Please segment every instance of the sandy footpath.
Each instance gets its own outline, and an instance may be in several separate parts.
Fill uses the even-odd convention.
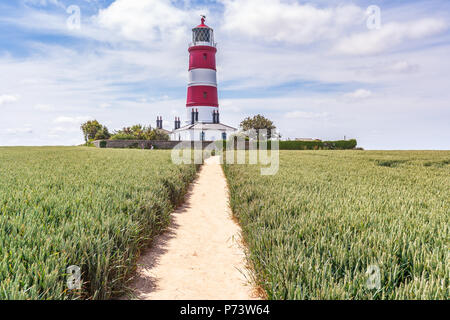
[[[169,228],[153,242],[152,247],[142,254],[138,263],[137,273],[131,285],[133,294],[122,298],[129,299],[232,299],[257,299],[255,291],[249,283],[249,278],[246,270],[244,253],[240,241],[240,227],[231,219],[231,210],[228,204],[228,191],[225,178],[217,156],[206,160],[186,197],[186,203],[172,214],[172,222]]]

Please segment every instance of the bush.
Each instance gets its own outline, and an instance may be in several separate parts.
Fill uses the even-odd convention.
[[[376,160],[375,162],[378,166],[387,167],[397,167],[401,164],[409,161],[405,160]]]
[[[87,143],[92,140],[109,139],[110,135],[110,134],[106,126],[101,125],[97,120],[91,120],[86,122],[81,125],[81,129],[83,133],[84,138],[86,142]]]
[[[116,140],[153,140],[168,141],[170,138],[168,134],[157,128],[153,129],[150,127],[139,125],[135,125],[131,127],[126,127],[121,130],[115,132],[111,137],[111,139]]]
[[[103,140],[99,143],[100,148],[106,148],[107,144],[107,141]]]
[[[323,150],[332,149],[341,150],[354,149],[358,142],[354,139],[351,140],[329,141],[322,142],[324,141],[279,141],[279,150]],[[219,140],[215,142],[218,148],[222,143],[223,149],[226,149],[226,144],[229,141]],[[270,149],[271,147],[271,143],[270,139],[267,143],[267,148]],[[259,141],[258,146],[259,148]]]
[[[325,141],[324,144],[327,145],[328,149],[336,149],[340,150],[353,149],[357,146],[357,141],[354,139],[350,139],[352,140],[347,140],[329,141]]]
[[[280,141],[280,150],[313,150],[317,148],[323,148],[324,146],[323,142],[321,141]]]
[[[108,130],[104,125],[95,135],[95,136],[94,140],[109,139],[111,135],[110,134]]]
[[[132,134],[120,133],[118,133],[111,136],[111,140],[134,140],[136,139],[134,135]]]
[[[91,140],[81,145],[82,146],[91,147],[95,147],[94,142],[93,144],[93,140]]]
[[[354,139],[351,140],[327,141],[280,141],[280,150],[321,150],[330,149],[343,150],[354,149],[358,142]]]
[[[170,139],[169,135],[158,129],[153,129],[149,136],[149,140],[165,141],[169,141]]]

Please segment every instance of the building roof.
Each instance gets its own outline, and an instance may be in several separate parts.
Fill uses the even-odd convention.
[[[157,128],[155,129],[163,133],[167,134],[171,134],[172,132],[168,130],[161,128]]]
[[[209,130],[228,131],[236,131],[237,129],[227,125],[225,125],[221,123],[209,123],[195,122],[197,123],[187,125],[179,128],[179,129],[172,131],[172,133],[174,133],[189,130],[194,130],[198,131],[202,130],[205,131]]]

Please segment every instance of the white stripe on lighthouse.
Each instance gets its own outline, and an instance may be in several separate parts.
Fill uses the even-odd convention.
[[[195,106],[193,107],[187,107],[187,117],[186,124],[190,124],[191,122],[191,116],[192,110],[200,112],[199,113],[198,121],[201,122],[212,123],[213,121],[213,113],[214,111],[218,111],[218,107],[204,106]]]
[[[217,87],[217,80],[216,71],[211,69],[204,69],[198,68],[200,69],[193,69],[189,71],[189,77],[188,86],[197,86],[201,85],[212,86]]]

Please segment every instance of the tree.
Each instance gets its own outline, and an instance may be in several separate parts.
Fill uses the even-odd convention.
[[[155,140],[164,141],[168,141],[170,139],[169,135],[159,129],[154,129],[152,133],[151,138],[148,140]]]
[[[104,132],[102,133],[108,132],[108,129],[104,126],[100,124],[97,120],[89,120],[81,125],[81,129],[86,143],[90,141],[95,139],[97,132],[102,131]]]
[[[272,134],[272,130],[276,129],[276,128],[272,121],[259,114],[257,115],[252,117],[248,117],[243,120],[240,124],[240,127],[245,131],[252,130],[252,129],[256,131],[258,138],[262,138],[260,136],[260,130],[263,129],[267,130],[267,138],[271,138]]]
[[[94,140],[98,140],[109,139],[111,136],[106,126],[101,126],[103,127],[99,130],[97,132],[94,138]]]
[[[117,131],[112,135],[111,139],[116,140],[165,140],[165,141],[169,140],[169,136],[161,130],[156,128],[152,129],[150,126],[148,127],[139,124],[129,127],[125,127],[121,130]]]

